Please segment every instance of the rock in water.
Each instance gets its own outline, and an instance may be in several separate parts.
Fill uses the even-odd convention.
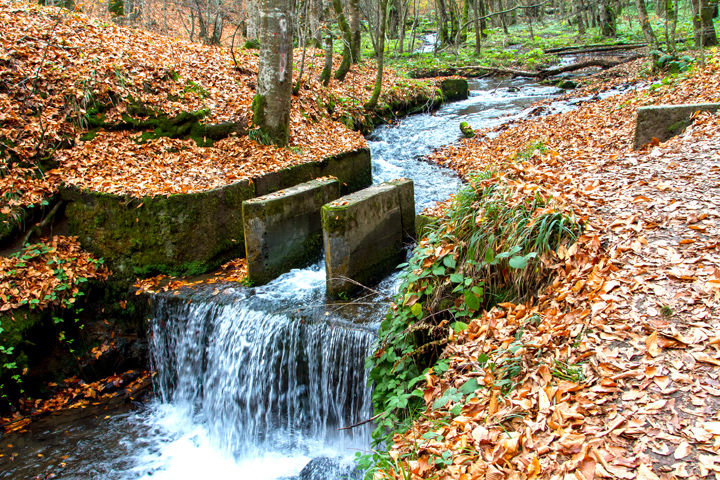
[[[475,133],[471,126],[466,122],[461,122],[460,125],[460,129],[464,136],[468,138],[473,138],[475,135]]]
[[[574,81],[565,79],[567,80],[562,80],[557,83],[557,86],[562,89],[567,90],[573,89],[577,88],[577,84]]]
[[[296,480],[362,480],[363,474],[352,461],[328,457],[319,457],[310,461],[303,469],[298,476]]]

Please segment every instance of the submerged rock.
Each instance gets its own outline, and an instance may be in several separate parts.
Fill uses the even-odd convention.
[[[363,476],[362,472],[351,462],[336,458],[326,457],[319,457],[310,461],[296,478],[298,480],[361,480]]]

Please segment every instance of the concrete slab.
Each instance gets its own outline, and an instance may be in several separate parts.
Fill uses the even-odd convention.
[[[339,199],[324,206],[322,210],[323,237],[327,282],[327,292],[332,298],[351,294],[363,288],[357,284],[368,285],[381,279],[396,268],[404,260],[403,237],[410,238],[414,235],[414,194],[411,181],[401,180],[376,185]]]
[[[242,209],[245,237],[246,256],[248,265],[248,280],[257,285],[262,285],[293,269],[302,267],[319,258],[322,252],[322,228],[320,211],[323,205],[340,197],[340,185],[338,179],[328,178],[315,180],[243,202]]]
[[[653,137],[657,138],[663,143],[674,136],[679,134],[692,123],[690,118],[694,112],[703,111],[717,112],[720,108],[720,103],[708,103],[703,104],[663,105],[658,106],[640,107],[638,110],[636,127],[633,148],[637,150],[646,144],[651,142]]]

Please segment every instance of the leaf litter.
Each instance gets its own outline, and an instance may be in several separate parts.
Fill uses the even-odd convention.
[[[443,374],[428,373],[424,387],[426,408],[411,429],[395,436],[390,452],[395,464],[383,470],[384,477],[457,479],[612,478],[635,479],[720,478],[720,382],[720,327],[717,323],[720,304],[720,209],[720,117],[707,113],[697,114],[692,125],[681,135],[664,143],[654,142],[638,152],[631,151],[636,108],[651,104],[701,103],[720,99],[720,70],[716,56],[708,65],[669,85],[595,101],[572,112],[522,121],[512,126],[477,132],[479,136],[436,152],[430,159],[465,174],[494,168],[532,191],[543,187],[585,221],[584,234],[569,248],[561,247],[544,265],[552,270],[553,283],[524,304],[503,303],[470,322],[460,335],[452,331],[443,356],[450,366]],[[499,382],[498,364],[514,367],[510,385]],[[538,140],[545,148],[520,159],[519,153]]]

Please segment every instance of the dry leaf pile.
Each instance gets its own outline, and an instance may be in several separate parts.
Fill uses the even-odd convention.
[[[237,282],[241,283],[245,281],[247,277],[247,262],[245,258],[239,258],[230,261],[222,265],[219,271],[215,272],[213,276],[209,278],[191,279],[180,279],[163,275],[159,275],[145,279],[137,279],[133,286],[137,289],[134,294],[167,292],[172,290],[175,295],[180,293],[179,289],[185,287],[191,287],[196,285],[213,284],[220,282]]]
[[[24,305],[40,309],[66,301],[72,303],[79,292],[81,283],[89,279],[106,280],[111,272],[103,265],[98,263],[91,254],[82,250],[76,237],[55,236],[51,239],[43,239],[40,243],[26,246],[17,256],[7,257],[0,256],[0,312],[10,311]]]
[[[387,477],[456,479],[613,478],[648,480],[720,477],[720,327],[717,321],[720,308],[720,116],[701,113],[683,135],[634,153],[631,149],[636,107],[644,104],[718,101],[720,74],[716,60],[705,69],[694,72],[684,81],[646,93],[630,93],[596,102],[570,113],[526,121],[492,138],[471,139],[437,153],[435,159],[464,173],[495,167],[522,182],[539,184],[569,201],[577,215],[587,220],[584,234],[574,246],[559,249],[549,266],[554,282],[533,301],[519,305],[504,303],[472,322],[463,334],[453,334],[445,353],[450,368],[442,375],[427,374],[425,392],[426,410],[411,430],[395,437],[391,453],[396,465],[384,471]],[[547,152],[536,151],[525,163],[515,159],[517,153],[538,139],[544,142]],[[500,378],[513,381],[509,392],[497,386]],[[474,395],[456,395],[461,389]]]

